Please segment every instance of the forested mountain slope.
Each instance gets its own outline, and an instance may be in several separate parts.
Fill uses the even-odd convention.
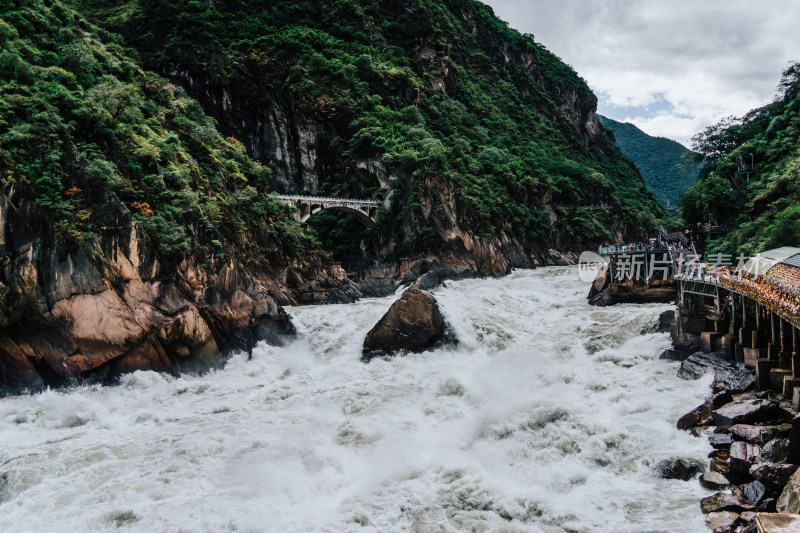
[[[693,165],[691,151],[679,143],[667,138],[650,136],[632,124],[619,122],[599,115],[600,122],[613,132],[617,143],[623,154],[634,162],[640,171],[647,185],[664,206],[670,208],[679,208],[680,198],[696,180],[699,170],[699,165]]]
[[[664,213],[636,170],[621,154],[595,117],[596,98],[577,74],[531,38],[511,30],[484,5],[471,0],[319,1],[279,2],[260,0],[10,0],[0,5],[0,156],[3,186],[0,196],[0,367],[3,384],[55,384],[79,376],[106,376],[138,368],[172,369],[185,358],[210,356],[227,346],[244,347],[292,328],[279,305],[318,293],[338,302],[359,294],[320,249],[315,232],[292,221],[290,209],[268,198],[270,191],[389,198],[370,230],[352,230],[345,219],[316,220],[327,248],[335,240],[351,265],[393,268],[402,257],[405,265],[449,264],[471,274],[504,274],[513,266],[533,266],[560,258],[553,248],[576,251],[604,240],[637,238]]]
[[[21,0],[0,6],[0,268],[0,387],[39,387],[90,374],[104,376],[138,368],[170,370],[183,359],[213,355],[231,343],[244,349],[256,339],[291,329],[276,301],[292,301],[278,286],[268,291],[273,275],[313,248],[313,242],[290,216],[288,208],[259,193],[268,186],[269,171],[248,156],[239,142],[224,139],[199,104],[169,80],[142,69],[135,56],[123,48],[120,38],[94,27],[62,3]]]
[[[765,250],[783,246],[800,246],[800,110],[800,63],[794,63],[783,74],[775,101],[752,111],[740,118],[731,117],[709,128],[694,138],[694,149],[701,154],[703,165],[698,183],[687,192],[683,200],[683,217],[689,223],[694,224],[709,221],[730,224],[731,230],[724,239],[714,242],[710,251],[751,255]],[[752,173],[747,172],[752,163],[754,168]]]
[[[596,119],[596,98],[575,72],[531,38],[510,29],[483,4],[470,0],[360,0],[314,1],[218,0],[208,3],[185,0],[75,0],[85,13],[124,35],[141,54],[148,67],[160,71],[187,89],[218,121],[225,134],[242,141],[249,154],[273,170],[272,185],[277,190],[366,197],[382,193],[387,184],[399,194],[368,237],[373,250],[384,256],[416,254],[443,247],[462,254],[465,240],[483,237],[487,243],[513,243],[505,257],[519,264],[530,264],[529,252],[558,246],[569,247],[611,237],[611,232],[642,230],[663,214],[634,168],[619,153]],[[584,205],[611,204],[611,214],[580,208]]]

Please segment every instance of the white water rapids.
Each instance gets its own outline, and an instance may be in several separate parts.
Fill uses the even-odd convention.
[[[283,348],[258,345],[251,357],[235,355],[223,369],[201,376],[172,377],[139,371],[113,387],[90,386],[0,400],[0,532],[102,531],[180,532],[462,532],[705,532],[698,501],[709,493],[695,481],[661,480],[653,470],[664,459],[684,458],[707,463],[708,443],[674,427],[678,417],[702,402],[709,392],[710,378],[688,383],[676,377],[677,363],[657,360],[669,343],[667,334],[645,333],[666,305],[630,305],[594,309],[586,304],[587,285],[580,282],[573,267],[518,271],[503,279],[453,281],[434,293],[461,341],[460,346],[366,365],[359,361],[363,338],[396,298],[369,299],[350,305],[288,308],[298,330],[297,340]]]

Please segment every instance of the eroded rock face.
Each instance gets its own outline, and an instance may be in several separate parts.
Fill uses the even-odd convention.
[[[411,289],[392,305],[388,311],[366,336],[363,349],[363,360],[368,361],[375,357],[394,355],[399,351],[422,352],[442,342],[453,343],[457,341],[441,313],[435,299],[430,293],[417,289]]]
[[[103,238],[87,248],[41,241],[49,231],[31,210],[23,197],[12,192],[0,193],[0,236],[0,357],[0,394],[39,390],[90,377],[106,378],[136,370],[174,371],[177,364],[190,360],[209,359],[224,351],[251,348],[258,340],[280,341],[281,336],[293,334],[293,326],[278,302],[295,303],[290,294],[264,269],[231,260],[222,264],[201,266],[202,257],[189,256],[178,264],[165,265],[149,250],[146,240],[133,221],[129,235]]]

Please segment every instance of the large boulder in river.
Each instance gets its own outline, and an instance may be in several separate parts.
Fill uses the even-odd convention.
[[[747,390],[755,384],[755,376],[741,363],[724,360],[718,353],[709,353],[697,352],[682,363],[678,371],[678,377],[688,380],[698,379],[708,373],[713,373],[715,377],[712,387],[714,391],[727,390],[733,392],[739,392]]]
[[[702,404],[679,419],[676,426],[680,429],[688,429],[699,426],[707,426],[711,425],[713,421],[712,414],[713,410],[722,407],[733,400],[732,396],[729,391],[723,391],[716,394],[707,400]]]
[[[698,472],[699,468],[696,463],[683,459],[678,459],[676,460],[667,460],[663,461],[657,465],[656,470],[659,476],[665,479],[678,479],[683,481],[687,481],[693,477]]]
[[[422,352],[440,343],[453,343],[457,341],[451,329],[445,320],[434,297],[428,292],[418,289],[411,289],[392,305],[388,311],[366,336],[363,348],[363,360],[367,362],[375,357],[388,356],[400,351]]]

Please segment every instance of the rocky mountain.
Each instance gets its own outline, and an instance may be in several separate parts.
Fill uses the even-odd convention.
[[[650,136],[631,123],[624,123],[599,115],[600,122],[613,132],[617,143],[623,154],[634,162],[641,173],[648,187],[665,207],[675,209],[680,206],[680,198],[696,180],[700,167],[694,163],[691,151],[679,143],[667,138]]]
[[[664,213],[632,164],[621,155],[595,115],[596,99],[581,78],[541,45],[507,27],[483,4],[470,0],[335,1],[197,0],[12,0],[0,6],[0,154],[2,182],[0,193],[0,386],[37,388],[89,377],[104,379],[141,367],[173,371],[186,362],[293,332],[281,305],[312,297],[345,302],[364,291],[381,292],[435,270],[441,275],[500,275],[512,268],[564,261],[563,254],[604,240],[636,238]],[[384,199],[375,225],[353,232],[339,219],[318,234],[294,221],[291,209],[267,196],[272,191]],[[323,251],[333,239],[342,244],[345,266],[363,270],[359,286]]]

